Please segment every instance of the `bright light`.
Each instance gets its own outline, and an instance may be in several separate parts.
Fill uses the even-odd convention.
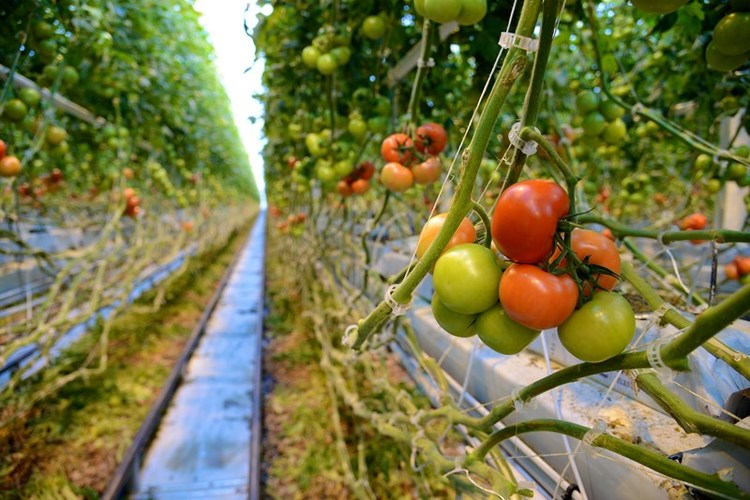
[[[262,134],[263,120],[263,104],[252,96],[263,92],[261,76],[264,68],[264,60],[255,61],[255,47],[252,39],[244,31],[243,18],[251,33],[257,22],[257,15],[261,12],[266,15],[271,13],[266,9],[260,10],[255,1],[239,0],[196,0],[195,10],[202,14],[201,22],[208,33],[216,54],[216,63],[220,78],[230,98],[235,121],[248,154],[249,159],[260,193],[262,206],[266,205],[263,172],[263,159],[261,154],[264,141]],[[254,117],[255,121],[251,124],[250,117]]]

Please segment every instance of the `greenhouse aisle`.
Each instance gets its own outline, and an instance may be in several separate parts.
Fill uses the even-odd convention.
[[[185,370],[183,380],[165,414],[144,461],[135,486],[134,498],[246,498],[257,490],[257,460],[260,436],[259,385],[260,343],[262,332],[265,235],[265,212],[261,212],[218,303],[207,324],[205,333]]]

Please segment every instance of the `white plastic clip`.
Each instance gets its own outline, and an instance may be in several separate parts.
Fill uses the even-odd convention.
[[[430,58],[426,60],[426,61],[420,58],[417,62],[417,66],[418,68],[422,68],[426,67],[430,68],[435,66],[435,62],[433,58]]]
[[[663,340],[659,340],[649,345],[646,352],[648,361],[650,366],[657,374],[662,382],[672,383],[674,376],[674,372],[663,360],[661,356],[661,348],[667,343]]]
[[[605,433],[607,429],[606,423],[602,420],[597,420],[595,424],[587,431],[581,439],[581,444],[585,447],[592,450],[595,448],[594,442],[597,438]]]
[[[353,344],[358,332],[358,329],[357,325],[353,324],[347,327],[342,338],[342,345],[346,347],[351,347]]]
[[[515,410],[520,413],[525,409],[526,403],[522,399],[519,394],[520,388],[515,388],[511,393],[511,400],[513,403]]]
[[[403,304],[396,302],[393,296],[394,291],[398,288],[399,285],[391,285],[386,289],[384,299],[388,306],[391,308],[393,316],[400,316],[404,315],[408,311],[411,306],[413,302],[413,297],[407,304]]]
[[[516,148],[522,151],[525,155],[529,156],[535,154],[537,151],[538,144],[534,141],[525,141],[520,138],[520,132],[521,124],[519,120],[518,122],[514,123],[509,133],[509,139],[512,145]]]
[[[539,41],[528,37],[508,32],[503,32],[500,37],[498,44],[504,49],[517,48],[530,52],[537,52],[539,45]]]

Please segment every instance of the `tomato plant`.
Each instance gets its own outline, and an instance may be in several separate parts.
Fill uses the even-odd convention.
[[[414,177],[411,171],[399,163],[395,162],[390,162],[385,164],[380,173],[380,179],[382,184],[388,189],[395,192],[403,192],[410,188],[414,182]]]

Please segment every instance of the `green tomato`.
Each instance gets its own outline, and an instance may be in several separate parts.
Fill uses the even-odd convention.
[[[302,52],[302,60],[305,65],[310,68],[317,68],[317,63],[318,59],[321,55],[319,49],[311,45],[304,48]]]
[[[25,117],[28,109],[25,103],[19,99],[14,98],[8,101],[5,105],[2,116],[12,121],[16,122],[21,121]]]
[[[425,17],[437,23],[446,23],[456,19],[461,12],[462,4],[461,0],[424,0],[424,5]]]
[[[354,118],[349,120],[347,128],[351,135],[358,139],[358,140],[364,138],[367,132],[367,123],[363,120],[359,118]]]
[[[353,163],[349,160],[340,160],[334,164],[334,169],[338,178],[341,178],[346,176],[352,172],[354,168]]]
[[[601,101],[601,103],[599,106],[599,111],[604,117],[606,121],[611,122],[617,119],[622,117],[625,113],[625,109],[620,106],[612,100]]]
[[[18,91],[18,98],[28,106],[32,108],[37,106],[41,99],[41,95],[37,90],[30,88],[23,88]]]
[[[741,157],[750,158],[750,146],[746,145],[741,145],[732,149],[732,152],[737,155]]]
[[[595,137],[602,134],[607,126],[607,123],[604,117],[598,112],[591,112],[584,117],[582,127],[585,135]]]
[[[351,57],[351,51],[349,47],[345,46],[336,47],[332,49],[330,53],[334,58],[339,66],[342,66],[348,63]]]
[[[613,145],[620,144],[627,135],[627,127],[623,119],[617,118],[606,126],[600,137],[608,144]]]
[[[481,245],[470,243],[456,246],[445,252],[436,262],[433,277],[434,286],[444,304],[452,310],[464,314],[476,314],[491,308],[499,299],[499,286],[501,271],[493,252],[487,248]]]
[[[481,21],[487,13],[487,4],[486,0],[461,0],[461,8],[460,12],[456,18],[456,21],[461,25],[472,25]]]
[[[374,134],[383,134],[387,131],[388,127],[388,122],[387,118],[381,116],[379,117],[374,117],[367,120],[367,127],[370,132]]]
[[[330,75],[334,73],[338,66],[336,59],[329,52],[320,56],[317,61],[316,66],[319,72],[324,75]]]
[[[48,144],[52,146],[56,146],[62,143],[67,137],[67,132],[63,128],[56,126],[50,126],[46,132],[45,139]]]
[[[498,301],[494,306],[480,314],[477,319],[475,329],[482,342],[496,352],[507,355],[517,354],[525,348],[539,335],[540,331],[526,327],[509,318]]]
[[[439,325],[447,332],[452,335],[465,338],[475,335],[474,324],[477,318],[476,314],[461,314],[450,309],[441,301],[436,291],[432,296],[431,307],[433,315]]]
[[[424,4],[425,0],[414,0],[414,7],[417,14],[424,17],[425,15]]]
[[[50,37],[54,34],[54,29],[52,25],[42,20],[38,20],[33,23],[32,28],[32,34],[39,39],[46,39]]]
[[[631,3],[637,8],[645,12],[659,14],[667,14],[675,11],[679,8],[686,4],[688,0],[631,0]]]
[[[747,173],[747,168],[743,165],[739,163],[733,162],[728,165],[726,175],[728,179],[736,181],[744,179]]]
[[[386,24],[382,16],[376,15],[372,16],[368,16],[364,21],[362,25],[362,32],[366,38],[375,40],[380,38],[384,35],[386,28]]]
[[[706,191],[711,194],[715,194],[719,192],[723,185],[722,180],[715,178],[709,180],[706,184]]]
[[[633,310],[627,300],[616,292],[600,291],[595,293],[592,300],[576,311],[562,324],[558,328],[558,334],[561,342],[567,351],[580,360],[593,363],[605,361],[623,352],[633,338],[635,331],[635,319]]]
[[[713,38],[713,43],[718,51],[729,56],[737,56],[746,53],[750,50],[750,13],[742,13],[734,12],[726,16],[718,22],[714,29]]]
[[[706,154],[702,153],[695,158],[694,164],[694,170],[703,172],[709,170],[713,166],[713,162],[712,157]]]
[[[593,111],[597,109],[599,105],[599,97],[594,92],[590,91],[583,91],[578,94],[576,101],[576,105],[578,109],[581,113],[588,113]]]
[[[713,41],[706,47],[705,57],[708,67],[717,71],[726,72],[733,71],[741,66],[747,61],[750,56],[750,52],[737,55],[727,55],[718,50],[718,49]]]
[[[325,165],[321,165],[316,168],[316,176],[319,181],[326,183],[334,181],[336,177],[336,173],[335,169],[329,166]]]
[[[79,74],[77,70],[71,66],[66,66],[63,71],[62,80],[62,84],[66,87],[71,87],[78,83],[79,79]]]

